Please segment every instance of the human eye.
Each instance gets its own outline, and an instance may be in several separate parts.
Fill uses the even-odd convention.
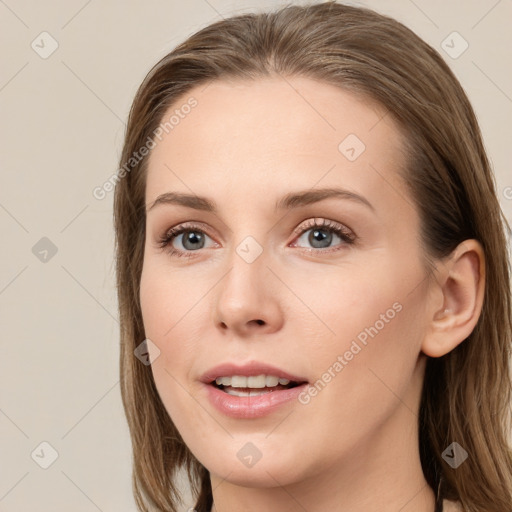
[[[350,229],[338,223],[324,219],[310,219],[293,231],[298,237],[299,242],[309,230],[312,233],[307,238],[308,242],[313,245],[313,248],[305,248],[309,252],[314,252],[331,253],[342,249],[353,244],[357,237]],[[184,223],[170,229],[165,232],[158,240],[158,246],[163,249],[166,249],[171,256],[191,258],[197,256],[194,253],[205,247],[206,238],[210,238],[203,227],[197,224],[191,223]],[[336,237],[342,242],[333,248],[328,247]],[[184,249],[177,248],[174,244],[178,241]],[[302,247],[296,243],[291,246],[298,247]]]
[[[181,224],[168,230],[158,239],[158,246],[161,248],[166,250],[171,256],[184,257],[193,257],[195,256],[194,252],[204,248],[206,237],[210,238],[206,233],[204,229],[198,225],[193,223],[184,223],[186,224]],[[174,247],[174,243],[181,236],[181,243],[185,250]]]
[[[307,238],[307,242],[311,244],[313,248],[305,248],[310,252],[325,252],[329,253],[341,250],[353,244],[357,238],[353,231],[347,227],[336,222],[325,219],[309,219],[305,224],[302,224],[293,232],[299,236],[299,241],[305,236],[308,231],[312,231]],[[333,240],[333,235],[341,240],[342,243],[333,248],[329,247]],[[329,250],[323,250],[327,247]],[[293,246],[297,246],[295,243]]]

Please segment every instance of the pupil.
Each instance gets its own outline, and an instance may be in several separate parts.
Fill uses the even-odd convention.
[[[183,244],[185,248],[194,250],[199,248],[198,247],[198,246],[193,244],[197,244],[197,243],[202,241],[202,235],[196,232],[188,232],[184,238]],[[192,244],[192,246],[187,247],[188,242]]]
[[[331,241],[332,237],[332,233],[325,234],[321,234],[326,232],[325,231],[317,229],[313,231],[309,238],[310,238],[309,242],[316,248],[318,248],[319,247],[315,247],[315,243],[319,242],[320,243],[320,247],[328,247]]]

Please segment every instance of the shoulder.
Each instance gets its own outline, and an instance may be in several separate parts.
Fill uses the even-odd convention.
[[[443,501],[443,512],[465,512],[460,502],[458,501],[453,501],[445,499]]]

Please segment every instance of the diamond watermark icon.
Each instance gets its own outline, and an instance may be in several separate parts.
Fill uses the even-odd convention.
[[[32,248],[32,252],[41,262],[46,263],[57,253],[58,249],[56,245],[47,237],[42,237]]]
[[[247,236],[237,247],[236,251],[238,255],[248,263],[252,263],[260,256],[263,251],[262,246],[251,236]]]
[[[251,442],[247,442],[237,453],[237,457],[243,464],[249,468],[251,468],[262,458],[262,454],[260,450]]]
[[[452,442],[442,453],[442,458],[454,469],[458,467],[468,458],[468,454],[461,445],[456,442]]]
[[[366,147],[363,142],[354,133],[350,134],[339,144],[338,149],[343,156],[348,160],[352,162],[354,161],[365,151]]]
[[[469,43],[463,38],[461,34],[456,31],[454,31],[447,36],[442,42],[441,47],[452,59],[456,59],[460,57],[469,47]]]
[[[31,46],[34,51],[43,59],[47,59],[58,49],[59,45],[57,41],[52,35],[45,31],[43,31],[32,41]]]
[[[145,365],[147,366],[151,364],[159,357],[161,352],[157,345],[148,338],[138,345],[134,351],[134,355]]]
[[[43,469],[48,469],[57,459],[59,455],[57,451],[53,447],[49,442],[43,441],[31,452],[31,458]]]

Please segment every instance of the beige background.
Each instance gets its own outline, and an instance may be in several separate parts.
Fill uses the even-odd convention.
[[[120,401],[118,367],[118,327],[113,265],[112,192],[103,200],[94,199],[92,191],[116,171],[128,109],[138,85],[153,64],[187,36],[211,22],[234,13],[277,7],[285,2],[209,0],[178,1],[60,0],[48,1],[0,0],[2,55],[0,85],[2,163],[0,197],[0,222],[3,246],[0,270],[1,355],[0,360],[0,511],[7,512],[33,511],[50,512],[136,511],[131,497],[129,436]],[[440,51],[461,81],[476,109],[495,170],[500,198],[508,219],[512,219],[512,191],[510,125],[512,118],[511,28],[512,4],[510,0],[453,1],[399,0],[351,2],[369,6],[400,20]],[[445,53],[440,44],[455,30],[470,44],[467,50],[456,60]],[[51,449],[39,443],[48,442],[59,454],[48,470],[38,465],[51,462]],[[59,46],[47,59],[39,55],[51,49],[52,40],[42,32],[47,31]],[[53,255],[48,241],[38,242],[46,236],[58,251]]]

